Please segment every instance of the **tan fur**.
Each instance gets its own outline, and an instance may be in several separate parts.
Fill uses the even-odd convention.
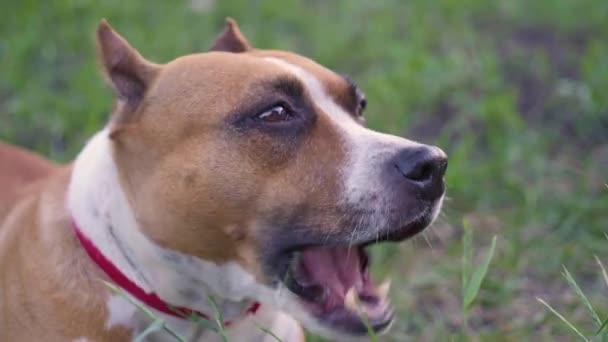
[[[0,220],[14,203],[19,194],[23,193],[25,188],[32,183],[40,179],[45,177],[56,169],[56,165],[31,152],[25,150],[11,145],[0,143],[0,190]]]
[[[228,19],[227,26],[212,46],[212,52],[183,56],[163,65],[147,61],[103,20],[96,33],[101,71],[116,94],[115,106],[104,132],[95,136],[102,145],[89,144],[73,166],[59,166],[23,150],[0,143],[0,237],[0,341],[64,341],[84,338],[90,341],[129,341],[138,327],[124,327],[132,321],[120,318],[108,326],[113,310],[106,307],[111,294],[102,282],[108,278],[89,258],[75,236],[71,221],[74,216],[93,227],[88,231],[115,249],[128,244],[136,258],[129,259],[123,249],[123,267],[134,272],[155,269],[156,278],[144,279],[148,287],[166,297],[178,293],[177,284],[191,284],[198,296],[210,282],[204,270],[194,280],[193,271],[210,268],[182,268],[181,262],[164,263],[175,254],[188,260],[183,263],[217,267],[217,289],[208,286],[230,304],[244,305],[256,300],[272,301],[279,289],[272,259],[298,244],[306,244],[305,235],[328,239],[340,236],[340,242],[352,244],[356,229],[374,231],[348,221],[364,215],[382,193],[389,192],[392,184],[375,187],[369,197],[363,183],[377,183],[387,165],[396,173],[388,161],[406,146],[417,146],[413,142],[364,129],[358,111],[361,99],[347,80],[309,59],[289,52],[254,49],[233,21]],[[257,316],[236,322],[227,333],[236,341],[272,341],[257,328],[256,324],[270,328],[290,342],[305,340],[299,323],[268,305]],[[278,106],[294,108],[295,126],[261,123],[258,115]],[[410,210],[406,200],[420,202],[413,190],[401,190],[415,195],[396,197],[398,212]],[[385,217],[393,206],[372,207],[374,215]],[[98,203],[114,203],[103,212],[94,212]],[[248,293],[240,283],[245,277],[249,282]],[[218,338],[205,331],[203,341]],[[112,233],[121,230],[131,235],[118,237]],[[278,307],[291,309],[297,297],[288,306],[279,302]],[[186,302],[191,303],[192,297],[173,296]],[[306,315],[292,314],[306,324]],[[233,266],[233,274],[218,266]],[[401,216],[394,225],[403,225],[405,218]],[[232,274],[228,281],[218,275]],[[376,149],[367,149],[368,144],[375,144]],[[346,217],[347,210],[358,211]],[[441,199],[432,207],[438,210]]]
[[[261,79],[271,80],[286,74],[281,69],[260,59],[260,56],[291,56],[303,66],[336,83],[338,79],[311,61],[291,54],[256,51],[237,55],[218,52],[181,57],[163,67],[151,84],[139,110],[146,114],[118,111],[114,113],[115,120],[123,122],[122,116],[138,116],[137,122],[119,126],[114,135],[116,142],[115,154],[123,184],[137,217],[141,218],[146,234],[162,246],[214,261],[237,260],[249,269],[256,266],[257,261],[251,258],[251,242],[261,231],[242,231],[238,240],[225,229],[231,227],[247,227],[254,229],[259,218],[279,207],[294,207],[301,203],[316,203],[319,208],[330,207],[337,201],[337,170],[324,167],[333,163],[339,163],[343,158],[336,129],[328,118],[320,116],[312,131],[300,141],[288,146],[264,135],[242,137],[236,132],[229,137],[223,126],[226,114],[233,112],[235,103],[248,103],[265,93],[263,87],[255,88]],[[202,244],[198,241],[216,241],[213,245]],[[330,220],[338,218],[327,216],[318,219]],[[326,228],[331,226],[318,224]]]
[[[65,195],[71,171],[71,166],[61,167],[27,151],[7,144],[0,144],[1,185],[11,192],[1,192],[2,210],[11,212],[0,217],[0,290],[0,336],[2,341],[68,341],[85,338],[89,341],[130,341],[133,333],[124,327],[104,328],[107,320],[106,303],[109,294],[102,280],[108,280],[82,249],[73,232],[68,214],[65,209]],[[263,313],[256,319],[261,326],[272,327],[275,333],[285,336],[293,336],[293,341],[304,341],[303,331],[293,319],[284,315],[275,316]],[[242,322],[227,331],[232,340],[240,340],[246,335],[250,341],[273,341],[251,323]],[[218,338],[217,334],[209,333],[204,340],[210,341]]]
[[[127,339],[130,333],[122,328],[107,330],[103,329],[106,316],[104,286],[98,279],[105,278],[84,252],[75,238],[65,208],[65,192],[71,169],[66,167],[58,171],[55,175],[32,186],[23,194],[8,216],[4,217],[0,234],[0,269],[2,273],[0,280],[0,336],[3,341],[65,341],[85,336],[93,341],[105,341]],[[3,155],[0,163],[4,162],[10,155]]]
[[[247,103],[264,93],[260,79],[272,79],[285,73],[281,69],[260,60],[261,54],[288,56],[280,52],[249,51],[238,55],[219,52],[182,57],[162,67],[148,62],[102,22],[99,34],[101,60],[105,71],[118,96],[117,104],[111,120],[115,159],[124,189],[146,235],[160,245],[212,261],[236,261],[258,277],[263,278],[253,246],[254,237],[264,234],[259,219],[283,206],[296,207],[300,204],[315,203],[321,208],[335,202],[336,173],[321,167],[343,159],[336,132],[329,119],[320,116],[312,131],[290,145],[282,145],[262,134],[245,137],[222,129],[222,123],[237,103]],[[0,341],[61,341],[85,338],[90,341],[126,341],[131,339],[131,331],[122,327],[104,328],[108,315],[105,304],[109,294],[100,280],[107,278],[87,256],[75,237],[66,208],[66,192],[71,173],[71,166],[60,167],[22,150],[0,144],[0,184],[4,189],[0,198]],[[301,328],[293,319],[271,316],[268,322],[292,335],[293,341],[304,340]],[[330,79],[332,75],[311,61],[292,55],[302,66]],[[227,38],[246,44],[234,23],[229,24]],[[252,327],[241,329],[238,325],[230,332],[240,340]],[[125,72],[142,84],[121,83]],[[237,184],[232,181],[242,174],[248,177]],[[145,96],[138,98],[139,85],[145,88]],[[320,220],[337,219],[336,212]]]

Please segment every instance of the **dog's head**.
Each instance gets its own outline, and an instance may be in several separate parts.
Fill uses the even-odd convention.
[[[114,156],[123,186],[142,233],[153,242],[164,248],[220,265],[231,263],[254,278],[260,294],[248,290],[252,300],[271,301],[300,320],[309,328],[330,335],[364,335],[367,329],[361,317],[363,311],[375,331],[382,331],[391,323],[393,314],[384,290],[369,278],[366,246],[383,241],[401,241],[421,231],[435,219],[442,203],[447,159],[441,149],[366,129],[364,115],[366,100],[362,91],[351,81],[302,56],[287,52],[254,49],[245,39],[234,22],[229,20],[226,29],[217,39],[210,52],[185,56],[162,66],[148,62],[104,22],[99,26],[98,39],[103,70],[115,90],[117,101],[109,126],[114,147]],[[360,307],[354,308],[351,301],[358,296]]]

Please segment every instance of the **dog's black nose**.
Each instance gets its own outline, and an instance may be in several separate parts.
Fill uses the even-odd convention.
[[[429,200],[434,200],[440,197],[444,191],[444,183],[443,179],[447,166],[447,156],[442,150],[436,147],[423,145],[415,148],[407,148],[399,152],[395,160],[394,166],[404,179],[418,190],[423,198]]]

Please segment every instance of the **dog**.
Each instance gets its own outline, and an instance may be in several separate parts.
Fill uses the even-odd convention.
[[[367,129],[364,116],[367,102],[363,92],[352,81],[302,56],[286,51],[254,49],[231,18],[208,52],[183,56],[163,65],[146,60],[103,20],[97,30],[98,54],[102,72],[115,94],[115,105],[106,126],[89,140],[72,164],[58,165],[16,147],[0,146],[0,263],[0,341],[128,341],[145,332],[149,341],[171,341],[175,333],[190,341],[220,341],[223,335],[232,341],[273,341],[266,328],[284,341],[304,341],[303,328],[334,340],[353,340],[367,337],[368,328],[379,334],[387,330],[394,319],[385,284],[379,285],[370,278],[367,247],[378,242],[402,241],[425,229],[437,216],[442,206],[447,158],[442,149]],[[158,318],[159,330],[145,330]]]

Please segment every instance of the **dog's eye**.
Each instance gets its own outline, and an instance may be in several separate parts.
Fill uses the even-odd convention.
[[[258,114],[256,118],[265,122],[269,123],[273,123],[287,121],[292,119],[293,115],[291,111],[282,105],[276,105],[270,109],[260,114]]]
[[[361,98],[358,105],[358,109],[357,111],[358,115],[363,115],[363,113],[367,106],[367,100],[365,98]]]

